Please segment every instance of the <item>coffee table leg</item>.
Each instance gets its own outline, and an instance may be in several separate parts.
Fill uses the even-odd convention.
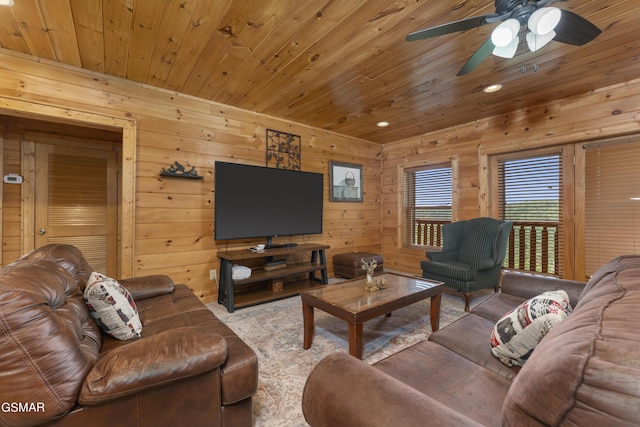
[[[303,347],[305,350],[310,348],[312,344],[313,340],[314,330],[314,307],[311,306],[303,302],[302,306],[303,310],[303,324],[304,336]]]
[[[432,327],[432,332],[439,330],[440,311],[441,301],[441,292],[431,297],[430,306],[430,320]]]
[[[353,323],[349,322],[348,325],[349,347],[349,353],[350,355],[359,359],[362,359],[363,355],[363,323]]]

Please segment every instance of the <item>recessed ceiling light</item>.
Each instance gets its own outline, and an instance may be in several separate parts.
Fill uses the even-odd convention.
[[[0,0],[0,6],[13,6],[14,2],[13,0]]]
[[[492,84],[488,86],[487,86],[482,90],[486,93],[489,93],[498,91],[503,88],[503,85],[498,83],[499,84]]]
[[[377,126],[382,127],[390,126],[389,125],[390,123],[386,121],[381,121],[377,123]]]

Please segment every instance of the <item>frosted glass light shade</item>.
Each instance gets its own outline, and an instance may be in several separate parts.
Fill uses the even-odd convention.
[[[520,37],[516,36],[509,45],[502,47],[496,46],[492,52],[492,54],[503,58],[513,58],[517,50],[519,43],[519,38]]]
[[[492,31],[491,38],[492,43],[497,47],[506,47],[510,45],[517,36],[520,29],[520,24],[518,20],[513,18],[510,18],[499,25]]]
[[[544,46],[552,40],[556,34],[554,30],[544,35],[537,35],[532,32],[528,32],[526,36],[526,40],[530,51],[534,52]]]
[[[560,21],[561,17],[561,9],[554,7],[546,7],[537,10],[529,17],[528,24],[530,31],[539,36],[545,35],[553,31]]]

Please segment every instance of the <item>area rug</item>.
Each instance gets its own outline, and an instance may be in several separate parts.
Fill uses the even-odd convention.
[[[304,384],[313,367],[326,356],[334,352],[348,352],[347,323],[319,310],[315,309],[315,332],[313,344],[309,350],[303,350],[303,329],[302,306],[299,295],[281,300],[241,309],[229,314],[222,305],[213,302],[207,306],[257,353],[259,364],[259,386],[253,401],[253,413],[256,427],[307,426],[301,410],[301,401]],[[427,339],[431,331],[429,316],[430,303],[428,299],[393,312],[392,316],[373,319],[364,324],[364,362],[372,364],[413,344]],[[441,308],[440,327],[444,327],[464,314],[464,305],[461,298],[443,293]]]

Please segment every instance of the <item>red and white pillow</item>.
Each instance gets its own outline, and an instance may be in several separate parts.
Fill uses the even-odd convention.
[[[540,340],[548,333],[551,328],[566,318],[572,311],[568,295],[564,290],[545,292],[524,302],[520,305],[503,316],[496,324],[491,335],[491,352],[507,366],[522,366],[533,351]]]
[[[96,272],[92,272],[84,292],[84,300],[92,317],[104,332],[113,337],[120,340],[128,340],[141,336],[142,326],[135,302],[129,292],[115,280]]]

